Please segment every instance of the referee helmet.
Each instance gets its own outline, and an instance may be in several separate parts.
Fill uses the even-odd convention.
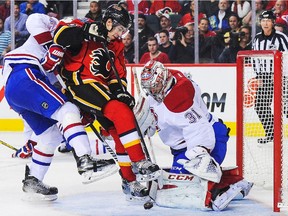
[[[267,11],[263,11],[260,16],[259,15],[260,20],[265,19],[270,19],[274,21],[276,20],[276,17],[274,13],[272,12],[274,11],[268,10]]]

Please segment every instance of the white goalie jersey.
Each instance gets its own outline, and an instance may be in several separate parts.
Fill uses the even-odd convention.
[[[157,129],[162,141],[167,145],[176,150],[187,146],[187,151],[197,146],[203,146],[211,150],[213,150],[215,143],[215,135],[212,126],[208,120],[209,113],[201,97],[201,92],[199,87],[193,82],[185,78],[183,74],[177,71],[170,70],[174,78],[174,86],[166,95],[163,103],[159,103],[150,96],[147,97],[152,112],[154,111],[157,122]]]

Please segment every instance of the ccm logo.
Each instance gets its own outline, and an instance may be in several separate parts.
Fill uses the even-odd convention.
[[[170,174],[168,177],[168,179],[178,180],[183,181],[192,181],[194,177],[195,176],[183,175],[178,175],[180,174],[176,175]]]

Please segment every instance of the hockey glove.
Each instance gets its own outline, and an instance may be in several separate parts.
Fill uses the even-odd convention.
[[[118,100],[126,104],[127,104],[132,110],[135,105],[135,100],[133,96],[128,92],[127,91],[123,92],[122,90],[118,90],[115,92],[117,99],[118,97]]]
[[[101,29],[100,31],[98,24],[100,23],[94,22],[90,23],[85,23],[83,27],[84,37],[87,40],[98,42],[102,42],[106,43],[107,41],[107,39],[102,35],[106,35],[100,33]]]
[[[94,114],[81,110],[80,113],[81,116],[80,116],[82,124],[84,127],[88,127],[91,123],[92,125],[95,120],[96,120],[96,116]]]
[[[28,158],[32,156],[33,149],[36,144],[37,146],[37,143],[33,141],[29,140],[28,140],[26,144],[21,148],[19,149],[14,153],[12,155],[13,158],[17,157],[21,158],[25,159],[23,158]]]
[[[56,44],[52,44],[54,45],[51,45],[45,57],[41,60],[41,64],[47,73],[48,72],[52,72],[55,70],[56,66],[60,64],[64,55],[64,50],[62,46]]]

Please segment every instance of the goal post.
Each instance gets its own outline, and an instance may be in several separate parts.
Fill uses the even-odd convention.
[[[237,115],[236,119],[237,123],[236,144],[237,148],[236,152],[236,162],[243,177],[264,189],[273,189],[273,210],[279,212],[282,207],[288,207],[288,115],[287,111],[288,91],[287,81],[288,77],[288,53],[282,53],[278,51],[266,50],[268,51],[238,51],[237,60]],[[261,143],[259,139],[265,137],[270,128],[274,138],[271,142]],[[271,93],[269,96],[269,90],[262,93],[258,93],[271,81]],[[273,114],[272,118],[269,117],[269,113]]]

